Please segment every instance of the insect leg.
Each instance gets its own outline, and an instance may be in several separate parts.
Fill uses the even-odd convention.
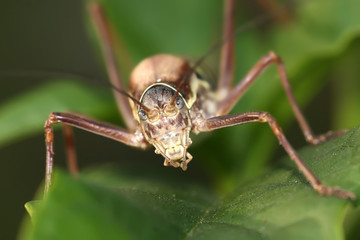
[[[88,11],[92,20],[99,37],[100,44],[103,52],[107,70],[112,85],[116,87],[116,88],[124,91],[123,80],[117,66],[116,59],[114,52],[113,42],[111,36],[108,23],[104,15],[103,10],[99,4],[95,3],[90,3],[88,6]],[[127,97],[120,93],[115,89],[113,89],[114,96],[115,96],[118,107],[121,113],[126,125],[130,130],[134,130],[136,127],[136,122],[132,114],[132,110]]]
[[[234,67],[234,37],[231,36],[234,30],[235,6],[235,0],[225,0],[224,13],[223,39],[225,43],[222,48],[221,54],[220,65],[220,71],[218,85],[218,92],[221,94],[226,94],[230,90],[232,83],[233,79]]]
[[[129,132],[120,128],[104,123],[100,122],[81,116],[74,114],[68,113],[64,113],[52,112],[46,120],[44,128],[45,132],[46,154],[46,167],[45,190],[45,194],[47,194],[49,190],[51,182],[52,170],[53,166],[54,146],[53,148],[54,140],[54,136],[53,132],[52,125],[58,123],[62,123],[68,126],[71,126],[83,129],[90,132],[110,138],[123,143],[127,145],[139,148],[145,148],[149,145],[142,136],[142,135]],[[67,132],[65,135],[69,136]]]
[[[220,102],[218,108],[217,115],[223,115],[228,113],[240,98],[248,89],[251,85],[264,70],[272,63],[276,63],[279,75],[284,89],[296,118],[304,135],[306,140],[312,144],[318,144],[323,142],[329,139],[341,135],[346,131],[329,132],[318,136],[314,135],[310,127],[300,109],[295,98],[292,90],[290,86],[284,66],[284,65],[280,57],[275,54],[274,52],[270,52],[265,56],[260,59],[248,73],[238,84],[230,93],[225,99]]]
[[[281,129],[276,121],[269,113],[265,112],[248,112],[246,113],[214,117],[203,121],[203,123],[198,127],[199,131],[205,132],[226,127],[238,125],[246,123],[255,122],[265,122],[269,124],[272,130],[278,139],[279,142],[283,147],[293,161],[294,161],[298,168],[304,175],[314,189],[315,190],[322,195],[328,196],[331,195],[335,195],[345,199],[347,198],[353,200],[357,199],[354,193],[334,187],[324,186],[320,181],[303,162],[300,158],[296,152],[287,140]]]
[[[71,126],[67,125],[64,124],[63,127],[64,136],[65,140],[66,148],[67,164],[69,171],[73,176],[77,176],[78,172],[78,166],[76,156],[75,144],[74,139],[74,134]]]

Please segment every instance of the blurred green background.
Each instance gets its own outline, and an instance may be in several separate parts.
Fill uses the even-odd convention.
[[[1,239],[14,239],[20,223],[25,214],[24,203],[32,199],[44,176],[45,152],[42,130],[43,122],[51,111],[75,111],[114,123],[121,124],[110,90],[88,82],[78,81],[66,76],[67,72],[106,81],[106,77],[96,44],[89,36],[83,2],[66,0],[58,1],[37,1],[3,0],[0,10],[0,136],[0,157],[2,165],[0,176]],[[296,96],[305,111],[305,115],[316,133],[321,133],[331,129],[351,128],[360,122],[359,94],[360,90],[358,60],[360,56],[359,23],[356,1],[321,1],[285,2],[292,7],[285,13],[289,16],[282,20],[270,18],[263,23],[249,27],[237,37],[236,81],[241,78],[260,57],[273,50],[283,57]],[[135,63],[150,55],[158,53],[170,53],[197,59],[219,39],[222,22],[222,1],[183,1],[175,3],[158,0],[154,1],[104,1],[107,12],[124,44],[117,47],[124,76],[128,74]],[[190,150],[194,159],[184,177],[193,178],[214,186],[219,191],[224,192],[232,188],[238,181],[250,178],[263,170],[273,159],[284,154],[267,126],[258,126],[251,126],[226,129],[199,139]],[[76,143],[81,168],[106,162],[157,169],[164,169],[174,174],[181,173],[176,169],[163,168],[161,158],[151,151],[143,152],[83,131],[76,131]],[[236,107],[233,112],[256,110],[269,111],[275,116],[296,148],[306,144],[292,115],[273,66],[265,73]],[[247,24],[269,12],[254,2],[240,0],[237,10],[237,26]],[[60,131],[56,135],[56,166],[64,166],[63,144]],[[209,78],[217,75],[217,59],[219,52],[215,52],[207,60]]]

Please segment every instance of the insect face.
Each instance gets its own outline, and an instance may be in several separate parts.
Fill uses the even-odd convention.
[[[160,154],[165,158],[164,165],[168,166],[181,167],[185,170],[187,161],[192,156],[187,151],[187,149],[191,143],[189,136],[191,128],[191,120],[188,108],[184,98],[179,93],[174,102],[173,99],[176,92],[170,85],[162,83],[155,83],[146,89],[141,99],[141,103],[150,110],[146,111],[140,107],[138,112],[139,122],[143,133],[147,141],[155,147],[155,153]]]

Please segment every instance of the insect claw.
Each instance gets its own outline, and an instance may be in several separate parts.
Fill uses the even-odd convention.
[[[170,163],[173,167],[178,168],[180,165],[180,163],[176,161],[170,161]]]
[[[182,162],[180,165],[180,166],[184,172],[185,171],[187,170],[187,163],[186,162]]]
[[[181,164],[179,162],[166,159],[164,161],[164,166],[171,166],[175,168],[177,168],[181,166]]]
[[[357,200],[356,199],[356,195],[352,192],[340,189],[339,187],[330,187],[322,185],[315,187],[315,191],[316,189],[321,195],[328,196],[335,195],[341,198],[345,199],[349,199],[353,201]]]
[[[166,158],[164,161],[164,165],[163,163],[164,166],[169,166],[169,162]],[[155,152],[156,152],[156,151],[155,150]]]

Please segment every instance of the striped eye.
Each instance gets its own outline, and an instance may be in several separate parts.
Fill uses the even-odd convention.
[[[175,101],[175,104],[178,109],[180,109],[184,107],[184,103],[183,99],[179,96],[178,96]]]
[[[140,120],[144,121],[145,120],[147,119],[147,115],[144,109],[140,109],[138,113]]]

